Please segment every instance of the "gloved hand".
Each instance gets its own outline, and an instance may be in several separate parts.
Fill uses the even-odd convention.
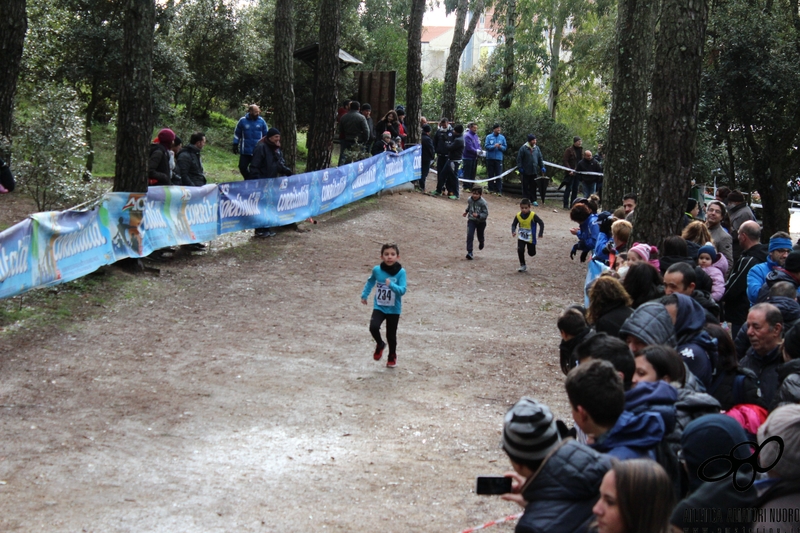
[[[237,155],[239,155],[239,148],[238,144],[233,144],[232,147],[232,152]]]
[[[613,241],[610,241],[605,245],[604,250],[606,253],[610,253],[614,251],[615,249]]]
[[[541,170],[541,174],[546,174],[546,167],[542,167]]]
[[[589,250],[584,250],[581,254],[580,258],[580,262],[582,263],[586,262],[587,257],[589,253]]]
[[[577,252],[577,245],[574,245],[572,249],[570,255],[570,259],[573,260]]]

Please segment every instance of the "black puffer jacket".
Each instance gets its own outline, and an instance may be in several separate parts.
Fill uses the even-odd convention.
[[[760,387],[758,378],[753,371],[743,368],[737,368],[732,370],[722,372],[714,378],[708,392],[720,402],[721,408],[724,411],[730,410],[734,405],[741,404],[755,404],[766,408]]]
[[[606,333],[611,336],[617,337],[622,325],[633,313],[633,308],[624,305],[620,305],[607,311],[598,318],[595,324],[595,328],[598,333]]]
[[[676,346],[676,337],[672,320],[664,305],[656,302],[649,302],[640,306],[623,324],[619,331],[619,335],[623,340],[630,334],[649,345],[656,344],[665,344],[672,347]]]
[[[587,327],[586,329],[568,341],[562,341],[559,346],[560,354],[560,363],[562,371],[566,376],[571,369],[577,366],[577,359],[573,355],[575,348],[585,340],[593,336],[594,335],[594,331]]]
[[[515,533],[569,533],[582,530],[585,523],[593,517],[592,509],[598,499],[600,485],[603,477],[610,467],[610,458],[572,439],[567,439],[561,443],[545,462],[536,474],[529,479],[521,494],[528,503],[515,529]]]
[[[800,359],[793,359],[781,365],[777,369],[778,378],[780,385],[772,403],[771,410],[786,404],[791,404],[800,403]]]

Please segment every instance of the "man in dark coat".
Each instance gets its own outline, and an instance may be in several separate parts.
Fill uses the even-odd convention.
[[[191,135],[189,144],[178,154],[177,161],[182,179],[187,180],[193,186],[199,187],[205,185],[207,181],[205,176],[201,158],[201,151],[206,143],[206,137],[204,133],[198,132]]]
[[[254,151],[250,169],[249,179],[254,179],[275,178],[279,176],[292,176],[292,171],[287,167],[280,148],[280,131],[276,128],[270,128],[265,136],[257,145]],[[270,237],[276,234],[269,228],[255,228],[255,237]]]
[[[563,209],[569,209],[576,198],[580,181],[575,175],[574,170],[577,166],[578,161],[582,158],[583,154],[582,147],[582,141],[580,137],[576,136],[573,141],[573,145],[567,148],[564,153],[563,160],[563,166],[572,169],[572,171],[565,171],[565,175],[562,182],[562,186],[565,186],[563,201]]]
[[[350,162],[350,157],[347,153],[357,142],[365,147],[370,135],[370,130],[367,120],[360,111],[360,103],[357,101],[351,101],[349,105],[349,111],[340,118],[338,127],[340,136],[343,136],[340,147],[339,167]]]
[[[440,195],[445,185],[446,174],[445,173],[450,143],[452,142],[454,135],[452,127],[448,123],[447,118],[442,118],[439,123],[438,127],[433,139],[436,155],[437,153],[437,185],[436,190]]]
[[[753,306],[748,314],[747,322],[748,326],[747,332],[751,346],[740,362],[741,366],[754,371],[759,378],[764,399],[765,405],[771,405],[773,397],[778,388],[779,381],[777,372],[777,368],[783,363],[781,351],[781,341],[783,329],[783,318],[779,309],[770,303],[761,303]]]
[[[592,173],[598,173],[602,174],[603,170],[599,162],[592,158],[592,151],[586,150],[581,160],[576,164],[576,176],[580,179],[583,190],[583,196],[588,197],[595,193],[597,184],[601,177]]]
[[[422,144],[421,163],[421,176],[419,182],[419,187],[422,192],[424,192],[426,187],[426,179],[429,173],[430,167],[434,157],[435,157],[435,150],[433,140],[430,136],[431,129],[430,125],[426,124],[422,126],[421,146]]]
[[[737,238],[741,253],[726,283],[726,291],[720,303],[724,305],[725,318],[731,325],[731,337],[735,339],[739,330],[746,320],[747,315],[750,305],[747,295],[747,275],[754,266],[767,260],[768,250],[767,245],[760,242],[761,234],[761,229],[757,222],[751,221],[745,221],[739,228]]]

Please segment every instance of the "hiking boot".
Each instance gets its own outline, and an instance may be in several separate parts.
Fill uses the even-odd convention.
[[[484,248],[484,241],[480,241],[479,244],[479,250],[483,250]]]
[[[379,361],[382,357],[383,352],[386,346],[386,343],[382,342],[382,343],[376,345],[376,348],[373,357],[375,361]]]
[[[466,254],[466,259],[469,260],[473,260],[474,257],[473,256],[472,252],[470,252]]]
[[[389,368],[395,368],[397,365],[396,360],[398,355],[394,354],[389,354],[387,364],[386,366]]]
[[[518,272],[525,272],[527,271],[527,267],[526,265],[522,265],[518,268]]]

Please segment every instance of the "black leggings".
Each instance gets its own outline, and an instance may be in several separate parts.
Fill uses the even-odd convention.
[[[536,245],[533,243],[529,243],[525,241],[518,239],[518,249],[517,249],[520,265],[525,265],[525,251],[526,247],[529,256],[536,256]]]
[[[386,314],[379,310],[373,309],[372,315],[369,328],[371,333],[377,344],[384,344],[380,332],[380,327],[384,320],[386,321],[386,335],[389,347],[389,354],[396,354],[397,339],[396,334],[400,316],[399,314]]]

